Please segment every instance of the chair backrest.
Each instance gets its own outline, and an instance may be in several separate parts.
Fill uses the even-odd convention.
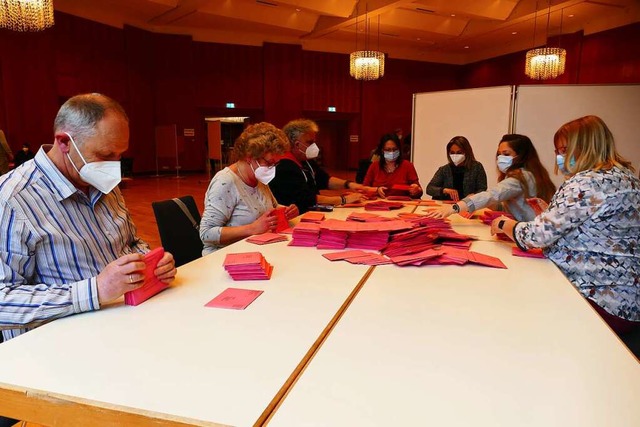
[[[203,248],[203,244],[200,238],[198,229],[193,224],[191,220],[174,200],[166,200],[162,201],[152,202],[152,205],[158,228],[162,244],[164,249],[172,253],[174,257],[176,266],[180,266],[201,257]],[[198,226],[200,222],[201,217],[193,197],[189,195],[179,198],[185,205]]]

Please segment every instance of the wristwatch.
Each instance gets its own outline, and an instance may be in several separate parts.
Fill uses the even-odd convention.
[[[457,203],[452,205],[452,208],[455,213],[460,213],[460,208],[458,204]]]

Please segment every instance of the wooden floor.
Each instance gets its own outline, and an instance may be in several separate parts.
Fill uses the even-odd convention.
[[[201,213],[204,207],[204,198],[210,179],[206,174],[190,174],[178,178],[174,175],[168,176],[137,176],[132,179],[124,181],[121,185],[121,190],[128,208],[138,231],[138,236],[145,240],[152,249],[161,245],[156,223],[151,204],[154,201],[164,200],[187,195],[193,196]],[[327,170],[331,175],[344,179],[354,180],[355,172],[349,171]]]

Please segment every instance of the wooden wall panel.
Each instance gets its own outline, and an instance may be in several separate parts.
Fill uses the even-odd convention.
[[[278,127],[284,126],[289,121],[302,116],[303,106],[302,49],[300,45],[290,45],[266,43],[263,48],[264,68],[264,119]]]

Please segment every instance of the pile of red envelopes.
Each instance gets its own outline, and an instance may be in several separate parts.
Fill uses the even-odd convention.
[[[168,284],[161,281],[155,276],[154,271],[158,263],[163,257],[165,252],[163,248],[159,247],[145,254],[143,260],[145,264],[144,277],[144,282],[142,286],[132,291],[126,292],[124,295],[125,304],[128,305],[136,306],[140,304],[168,287]]]
[[[292,241],[288,244],[291,246],[296,246],[313,247],[317,245],[320,232],[320,224],[313,222],[300,222],[294,227],[292,235]]]
[[[353,264],[373,265],[390,264],[391,260],[388,258],[376,253],[367,252],[360,250],[349,250],[345,251],[326,253],[322,256],[331,261],[343,260]]]
[[[234,280],[266,280],[270,279],[273,269],[273,265],[269,264],[260,252],[248,252],[244,253],[237,253],[227,254],[223,263],[224,268]]]
[[[379,200],[374,202],[366,203],[364,207],[366,211],[367,210],[373,210],[386,211],[398,209],[402,208],[404,206],[403,203],[390,201]]]
[[[256,244],[261,245],[273,243],[282,241],[286,241],[289,239],[285,236],[277,233],[268,232],[261,234],[252,236],[246,239],[247,242]]]

